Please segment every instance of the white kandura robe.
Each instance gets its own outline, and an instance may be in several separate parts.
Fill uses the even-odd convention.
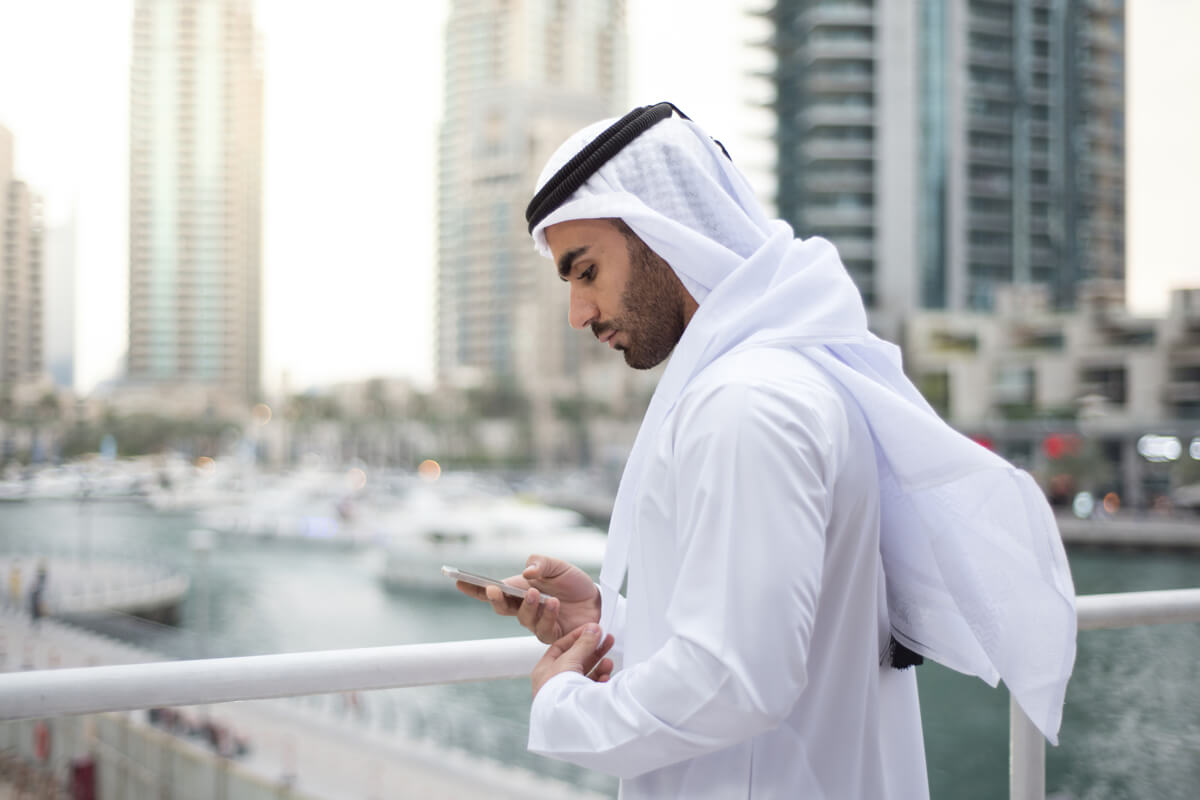
[[[655,439],[637,501],[626,594],[613,627],[621,665],[606,685],[573,673],[560,674],[545,684],[533,701],[529,750],[622,777],[622,798],[772,798],[910,800],[929,796],[914,669],[900,671],[880,663],[890,633],[879,543],[879,489],[873,442],[861,414],[823,370],[795,350],[743,345],[713,362],[691,381]]]

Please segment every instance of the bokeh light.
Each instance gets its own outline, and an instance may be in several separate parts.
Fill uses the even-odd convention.
[[[417,469],[418,475],[422,478],[429,481],[436,481],[440,476],[442,471],[439,463],[431,459],[426,459],[420,463]]]

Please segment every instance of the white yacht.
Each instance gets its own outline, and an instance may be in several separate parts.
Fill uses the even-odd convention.
[[[409,492],[404,502],[375,523],[385,532],[385,548],[380,573],[381,581],[391,589],[453,589],[453,584],[439,572],[443,564],[501,578],[520,572],[530,554],[543,553],[567,560],[594,575],[599,573],[607,538],[602,532],[585,524],[581,515],[571,510],[551,507],[507,493],[497,494],[433,485],[416,487]]]

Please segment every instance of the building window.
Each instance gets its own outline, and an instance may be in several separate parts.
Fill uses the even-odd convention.
[[[941,417],[948,419],[951,407],[950,382],[948,371],[937,371],[924,373],[919,376],[917,383],[919,391]]]
[[[1114,405],[1123,406],[1127,400],[1127,372],[1125,366],[1101,366],[1082,368],[1080,375],[1080,395],[1099,395]]]
[[[1034,415],[1036,376],[1033,368],[1027,365],[1003,365],[998,368],[993,378],[992,389],[993,404],[1000,415],[1008,419],[1028,419]]]

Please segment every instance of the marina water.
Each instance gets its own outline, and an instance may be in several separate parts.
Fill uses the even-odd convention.
[[[189,548],[189,533],[199,525],[191,514],[154,511],[132,502],[33,501],[0,504],[0,553],[147,560],[176,567],[194,581],[174,628],[112,614],[88,620],[87,625],[173,657],[227,656],[511,636],[521,632],[512,621],[494,617],[486,608],[452,592],[388,592],[378,579],[378,554],[366,547],[346,548],[328,541],[286,541],[222,535],[204,562]],[[1060,747],[1047,749],[1048,795],[1057,798],[1195,798],[1200,784],[1200,625],[1172,625],[1081,633],[1076,670],[1068,692]],[[524,747],[530,693],[526,680],[367,692],[348,710],[344,696],[300,700],[328,708],[330,714],[358,714],[367,725],[387,719],[404,732],[615,794],[615,780],[526,754]],[[986,799],[1007,797],[1008,741],[1008,693],[928,663],[918,671],[932,797]],[[1200,587],[1200,553],[1072,549],[1069,554],[1079,594]],[[199,607],[207,596],[207,614]]]

